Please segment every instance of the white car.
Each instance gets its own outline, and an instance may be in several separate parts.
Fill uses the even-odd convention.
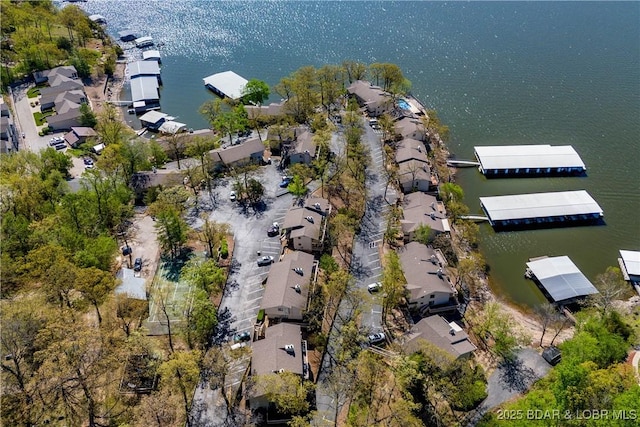
[[[369,292],[371,293],[376,292],[380,290],[382,286],[380,282],[376,282],[376,283],[369,284],[367,287]]]
[[[237,200],[237,196],[235,191],[231,191],[230,194],[229,198],[231,201],[235,201]]]
[[[379,332],[379,333],[372,334],[368,336],[369,345],[370,344],[374,344],[384,342],[386,337],[384,333],[383,332]]]

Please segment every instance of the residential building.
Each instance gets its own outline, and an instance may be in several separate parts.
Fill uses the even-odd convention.
[[[276,374],[287,372],[303,376],[305,371],[305,354],[303,354],[303,343],[300,325],[281,323],[265,329],[265,338],[252,343],[251,372],[252,376]],[[252,391],[249,401],[250,407],[254,410],[258,408],[267,408],[270,403],[266,397],[264,391],[255,386]]]
[[[420,227],[425,225],[429,227],[431,231],[431,238],[438,234],[450,232],[450,225],[446,215],[446,210],[444,204],[436,199],[436,197],[422,192],[414,192],[404,196],[402,204],[403,217],[400,221],[405,243],[407,243],[415,240],[415,233]]]
[[[70,102],[78,105],[88,102],[86,95],[82,89],[75,89],[59,92],[50,92],[45,95],[41,95],[40,100],[40,109],[42,113],[48,110],[55,109],[59,114],[64,103]]]
[[[258,105],[258,106],[249,105],[245,106],[245,110],[246,110],[249,118],[256,118],[260,116],[267,116],[271,117],[280,115],[284,113],[283,109],[285,102],[284,101],[277,103],[271,103],[265,106]]]
[[[89,127],[72,127],[70,131],[64,136],[65,140],[71,147],[76,148],[83,143],[87,141],[87,139],[97,137],[95,130]]]
[[[409,193],[415,191],[423,191],[421,192],[435,191],[438,184],[437,177],[432,173],[428,164],[418,160],[413,159],[400,163],[398,166],[398,181],[404,193]]]
[[[426,135],[425,128],[423,124],[420,119],[409,117],[403,117],[395,122],[395,130],[396,134],[403,138],[408,138],[420,141],[424,141]]]
[[[81,126],[81,118],[82,114],[80,110],[80,105],[69,101],[65,101],[55,115],[49,116],[46,119],[48,127],[52,129],[55,132],[69,130],[73,127],[77,127]]]
[[[220,148],[210,151],[211,158],[214,164],[217,163],[226,167],[250,163],[261,163],[264,159],[264,153],[265,147],[259,138],[251,138],[241,144],[230,146],[226,148]]]
[[[418,242],[410,242],[397,251],[407,284],[406,288],[409,308],[424,315],[438,312],[453,311],[458,308],[455,299],[456,291],[444,271],[446,260],[441,252]]]
[[[355,98],[360,106],[365,108],[368,115],[372,117],[377,117],[386,112],[392,111],[394,107],[392,96],[381,88],[373,85],[370,82],[359,80],[352,83],[347,89],[348,94]]]
[[[74,66],[60,66],[49,70],[39,71],[33,73],[34,81],[38,84],[49,82],[50,86],[54,86],[50,82],[60,75],[69,79],[78,79],[78,75],[77,71]]]
[[[296,250],[311,253],[317,253],[322,251],[324,236],[326,229],[326,222],[323,218],[328,215],[330,211],[330,204],[326,199],[318,198],[311,198],[303,200],[302,205],[294,206],[286,213],[282,228],[285,232],[289,245]]]
[[[18,136],[13,121],[10,117],[2,115],[0,118],[0,153],[8,153],[18,151]]]
[[[296,138],[286,151],[290,164],[303,163],[309,165],[316,155],[316,144],[313,139],[313,135],[309,130],[302,128],[296,129]]]
[[[314,266],[314,255],[299,251],[295,251],[285,255],[282,261],[272,264],[267,277],[264,293],[262,299],[261,306],[270,322],[286,321],[300,322],[303,318],[303,314],[306,310],[310,284],[313,278]]]
[[[455,322],[449,322],[439,315],[434,315],[422,319],[416,323],[406,338],[404,346],[409,352],[414,352],[420,350],[420,341],[424,340],[449,354],[453,359],[466,358],[470,357],[477,348],[470,340],[466,332]]]
[[[423,142],[410,138],[405,138],[397,143],[396,146],[395,159],[396,163],[400,164],[407,161],[414,160],[424,163],[428,163],[429,162],[424,144]]]

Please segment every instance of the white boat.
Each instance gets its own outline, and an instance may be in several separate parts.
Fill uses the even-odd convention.
[[[136,39],[135,40],[136,47],[140,48],[144,47],[153,46],[154,44],[152,37],[146,36],[145,37],[141,37]]]

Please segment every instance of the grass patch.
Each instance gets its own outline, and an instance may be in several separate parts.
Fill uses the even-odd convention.
[[[69,154],[75,157],[81,158],[86,156],[88,154],[87,151],[79,148],[68,148],[66,152],[66,154]]]
[[[28,90],[27,93],[28,98],[35,98],[40,95],[40,87],[33,87]]]
[[[55,111],[51,110],[53,111],[48,111],[44,113],[40,112],[34,112],[33,114],[36,125],[36,126],[40,126],[44,124],[45,122],[46,117],[51,116],[55,114]]]

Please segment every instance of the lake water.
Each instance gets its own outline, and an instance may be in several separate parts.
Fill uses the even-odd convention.
[[[590,279],[616,263],[619,249],[640,250],[640,5],[636,2],[313,2],[255,2],[90,0],[80,6],[89,12],[105,15],[111,35],[128,28],[165,44],[160,49],[163,56],[161,109],[196,129],[208,126],[197,110],[200,105],[214,96],[203,87],[202,77],[230,69],[248,79],[257,78],[273,86],[284,76],[304,65],[318,66],[350,59],[365,62],[389,62],[398,64],[412,84],[412,93],[439,114],[452,131],[449,147],[460,159],[473,159],[473,145],[491,145],[543,143],[573,145],[588,167],[588,177],[486,180],[474,169],[461,170],[457,178],[465,190],[465,200],[473,212],[480,212],[478,196],[561,190],[586,189],[604,209],[605,226],[495,233],[488,225],[481,225],[482,249],[490,267],[493,288],[516,304],[533,305],[545,298],[523,275],[527,258],[542,255],[568,255]]]

